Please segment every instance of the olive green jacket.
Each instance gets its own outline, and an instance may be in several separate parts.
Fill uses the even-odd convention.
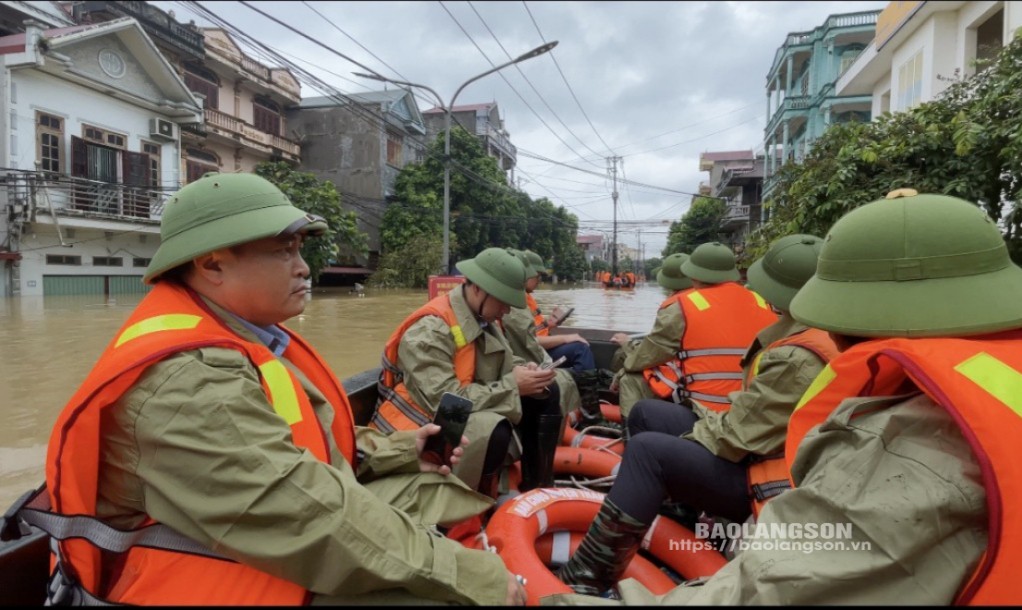
[[[736,462],[751,454],[763,456],[783,451],[788,420],[800,398],[826,364],[816,353],[806,348],[794,346],[780,346],[764,350],[758,364],[757,373],[748,387],[730,394],[731,405],[728,411],[716,412],[693,400],[694,411],[701,417],[695,424],[692,431],[684,436],[700,443],[717,456]],[[782,313],[777,322],[760,331],[741,362],[746,380],[757,355],[774,342],[809,328],[796,321],[787,313]]]
[[[633,405],[641,399],[656,397],[643,376],[643,370],[668,362],[676,358],[685,329],[685,318],[680,304],[676,301],[668,306],[658,309],[652,330],[640,340],[631,342],[622,349],[624,356],[622,368],[616,374],[615,378],[618,385],[619,401],[623,416],[627,417]]]
[[[471,400],[474,408],[464,432],[471,442],[461,461],[454,469],[455,474],[471,487],[476,489],[480,479],[488,441],[495,427],[506,418],[516,425],[521,417],[521,401],[513,367],[524,362],[521,358],[516,358],[502,331],[495,323],[483,330],[465,300],[462,286],[448,293],[452,307],[466,342],[475,344],[476,352],[474,381],[462,387],[454,372],[454,356],[457,348],[449,327],[444,320],[436,316],[426,316],[418,320],[407,329],[399,343],[397,367],[403,372],[403,380],[414,402],[433,413],[443,393],[450,392]],[[520,453],[520,446],[514,443],[508,459],[516,459]]]
[[[970,575],[987,545],[987,514],[980,470],[962,433],[946,411],[921,393],[900,396],[845,399],[823,424],[810,431],[800,446],[791,471],[797,487],[769,501],[760,516],[759,523],[851,524],[852,539],[800,540],[800,546],[775,544],[744,550],[702,586],[679,587],[657,597],[632,579],[620,584],[623,604],[702,605],[827,605],[831,604],[950,605],[959,587]],[[544,605],[608,603],[588,597],[571,595],[544,598]],[[806,550],[807,543],[836,542],[844,545]]]
[[[356,473],[340,453],[329,433],[330,465],[292,444],[290,427],[275,413],[262,388],[258,371],[240,351],[211,347],[178,353],[151,366],[128,392],[102,414],[98,516],[119,527],[137,527],[146,515],[232,558],[298,584],[329,601],[410,598],[465,603],[498,604],[505,600],[508,575],[499,556],[469,549],[438,534],[433,524],[453,523],[485,510],[493,502],[469,489],[455,478],[419,472],[413,433],[403,432],[387,437],[371,429],[357,428],[357,443],[361,459]],[[334,412],[316,388],[287,360],[280,360],[299,377],[323,428],[329,432]],[[206,301],[237,334],[250,341],[259,340],[228,314]]]
[[[501,322],[505,336],[515,355],[527,362],[548,363],[552,361],[550,355],[537,341],[535,321],[530,311],[526,308],[520,309],[512,308],[510,313],[504,316]],[[555,379],[560,391],[562,413],[566,414],[581,407],[581,398],[576,384],[569,369],[557,368]]]

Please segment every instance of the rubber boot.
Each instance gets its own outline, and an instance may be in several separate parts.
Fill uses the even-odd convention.
[[[622,511],[607,497],[583,540],[569,561],[557,572],[560,580],[571,587],[576,593],[598,597],[616,584],[636,553],[650,525],[639,522]]]
[[[600,406],[599,389],[599,371],[594,369],[578,372],[571,372],[580,395],[582,416],[581,427],[604,424]]]
[[[522,437],[523,453],[521,460],[522,479],[519,489],[524,492],[539,487],[554,487],[554,461],[556,449],[559,445],[562,437],[562,415],[539,415],[537,431],[534,439]]]

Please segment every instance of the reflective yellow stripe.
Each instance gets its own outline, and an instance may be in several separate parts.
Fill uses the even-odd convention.
[[[757,303],[760,307],[765,309],[769,309],[768,305],[761,295],[760,295],[754,291],[751,291]]]
[[[795,408],[796,411],[814,398],[828,386],[837,376],[828,364],[819,374],[805,392]]]
[[[751,368],[752,378],[755,378],[755,376],[758,376],[758,370],[760,362],[766,350],[761,350],[755,357],[752,364]]]
[[[706,299],[697,291],[693,291],[687,295],[687,298],[696,306],[698,310],[703,311],[709,308],[711,306]]]
[[[454,338],[456,345],[456,347],[460,348],[465,346],[467,342],[466,341],[462,330],[460,326],[456,325],[451,327],[451,332]]]
[[[284,419],[288,425],[293,425],[303,420],[298,399],[290,374],[282,363],[277,360],[273,360],[258,366],[269,388],[271,402],[276,413]]]
[[[201,320],[200,316],[185,314],[168,314],[148,318],[131,325],[119,336],[115,344],[115,348],[129,341],[150,333],[169,330],[185,330],[195,328]]]
[[[984,352],[982,352],[956,365],[955,370],[973,382],[992,396],[1003,403],[1022,418],[1022,373],[996,358]]]

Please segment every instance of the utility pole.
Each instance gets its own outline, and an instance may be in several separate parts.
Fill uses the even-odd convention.
[[[633,265],[634,269],[633,270],[638,276],[643,265],[642,242],[641,239],[641,228],[637,232],[637,244],[638,260]]]
[[[613,199],[613,230],[612,253],[612,276],[616,276],[618,272],[617,226],[617,207],[618,193],[616,184],[617,168],[617,163],[621,161],[621,157],[613,156],[607,159],[613,182],[612,201]]]

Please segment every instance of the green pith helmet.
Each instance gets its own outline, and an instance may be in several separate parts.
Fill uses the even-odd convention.
[[[975,205],[961,199],[900,189],[880,200],[856,208],[839,219],[826,236],[816,273],[791,301],[791,316],[810,326],[852,336],[891,337],[966,336],[1022,327],[1022,270],[1011,262],[1001,234],[994,222]]]
[[[542,257],[535,252],[530,250],[525,250],[524,252],[530,264],[535,271],[537,275],[546,270],[546,266]]]
[[[656,278],[659,285],[670,290],[675,291],[690,288],[692,285],[691,279],[685,276],[681,270],[682,265],[689,259],[689,255],[682,253],[676,253],[665,258],[662,265],[656,273]]]
[[[731,249],[725,245],[718,242],[708,242],[697,247],[682,265],[681,270],[684,275],[692,279],[709,284],[717,284],[730,281],[737,281],[740,277],[735,261],[735,257]]]
[[[183,187],[167,201],[161,221],[161,243],[142,278],[148,285],[158,280],[160,274],[209,252],[284,233],[293,233],[299,230],[313,234],[325,232],[328,226],[323,218],[305,212],[295,207],[277,187],[262,177],[249,173],[227,174],[208,173],[201,178]]]
[[[511,248],[507,248],[507,251],[513,254],[523,265],[526,271],[526,279],[530,279],[539,275],[539,271],[533,267],[529,258],[527,255],[527,251],[523,251]]]
[[[525,265],[514,255],[504,249],[494,247],[485,249],[472,259],[460,260],[455,266],[466,278],[503,303],[516,308],[526,308],[525,283],[527,278]]]
[[[751,265],[747,273],[749,287],[778,309],[788,311],[793,297],[816,271],[818,259],[824,240],[816,236],[804,234],[796,234],[783,237],[773,242],[767,253]]]

